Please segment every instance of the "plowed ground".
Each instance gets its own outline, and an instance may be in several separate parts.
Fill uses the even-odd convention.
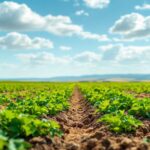
[[[63,112],[54,118],[52,118],[58,122],[59,122],[64,133],[65,134],[61,137],[53,137],[55,138],[51,139],[48,137],[37,137],[30,140],[30,142],[35,146],[30,150],[150,150],[150,146],[148,143],[144,143],[143,140],[144,137],[150,138],[150,121],[148,120],[144,120],[144,126],[137,130],[136,133],[125,134],[121,134],[121,135],[113,133],[109,131],[106,125],[97,122],[97,119],[100,118],[100,115],[96,114],[94,109],[83,97],[78,88],[75,88],[75,89],[71,98],[70,103],[70,108],[67,112]]]

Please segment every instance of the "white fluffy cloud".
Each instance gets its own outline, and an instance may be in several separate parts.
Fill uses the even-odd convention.
[[[58,15],[60,16],[54,16],[50,14],[46,16],[42,16],[37,13],[33,11],[25,4],[19,4],[15,2],[6,1],[1,3],[0,4],[0,31],[43,31],[51,33],[56,35],[63,36],[71,36],[75,35],[84,38],[87,33],[82,27],[82,26],[77,25],[72,23],[72,21],[69,16],[64,16]],[[108,40],[107,36],[106,35],[102,35],[94,34],[89,32],[89,36],[88,37],[89,39],[93,39],[93,35],[97,35],[97,38],[94,38],[94,40],[98,40],[104,41]]]
[[[81,32],[80,35],[81,35],[83,39],[88,39],[100,41],[110,41],[110,39],[107,39],[109,38],[105,35],[101,35],[95,34],[88,32]]]
[[[5,2],[0,3],[0,30],[4,31],[13,30],[25,31],[26,30],[39,30],[39,28],[42,28],[45,23],[46,19],[43,17],[34,12],[25,4],[20,4],[13,2],[7,1],[3,1]]]
[[[122,46],[122,48],[120,49],[118,54],[116,58],[117,61],[122,61],[127,62],[129,61],[137,63],[139,62],[143,62],[145,61],[150,62],[149,57],[150,59],[150,46]]]
[[[111,61],[122,62],[126,63],[130,63],[134,62],[137,63],[146,62],[150,63],[150,59],[149,61],[150,55],[150,46],[125,46],[122,44],[111,44],[109,45],[99,47],[100,51],[101,49],[102,59],[102,60]]]
[[[89,16],[89,13],[84,11],[85,10],[79,10],[74,13],[78,16]]]
[[[63,45],[59,47],[61,49],[59,50],[65,51],[69,51],[73,48],[69,46],[65,46]]]
[[[39,37],[31,38],[28,36],[27,35],[14,32],[10,33],[6,34],[8,35],[2,36],[0,38],[0,49],[8,49],[12,50],[13,49],[17,50],[18,49],[22,50],[23,48],[23,50],[30,49],[40,49],[44,48],[49,49],[53,48],[53,42],[47,39],[41,38]]]
[[[110,32],[113,33],[122,35],[124,39],[133,40],[147,38],[145,37],[149,38],[150,36],[150,16],[148,16],[146,17],[140,14],[136,13],[132,13],[121,17],[120,19],[116,21],[114,25],[110,28]]]
[[[77,55],[73,57],[73,59],[75,62],[84,63],[96,63],[100,61],[101,59],[101,55],[98,54],[90,51],[86,51],[84,52],[83,52],[79,54],[77,54]]]
[[[144,5],[139,5],[135,6],[135,9],[138,10],[150,10],[150,4],[142,4]]]
[[[118,55],[118,51],[121,49],[122,45],[120,44],[115,44],[117,45],[111,44],[107,45],[101,46],[99,48],[102,52],[102,59],[105,61],[110,61],[115,60],[116,56]]]
[[[83,0],[88,7],[95,9],[100,9],[104,8],[108,6],[110,2],[110,0]]]
[[[18,54],[16,55],[19,59],[25,63],[31,64],[34,65],[41,65],[56,64],[65,64],[71,61],[70,60],[70,59],[66,57],[58,57],[51,53],[45,52],[40,52],[38,53],[34,53],[22,54]]]
[[[101,58],[101,55],[93,52],[87,51],[81,53],[74,55],[76,56],[59,56],[59,57],[51,53],[45,52],[31,53],[21,54],[17,54],[16,57],[23,62],[28,64],[35,65],[43,65],[58,64],[62,64],[60,65],[67,64],[94,64],[100,62]]]
[[[97,66],[105,64],[113,64],[120,65],[125,64],[123,65],[143,64],[147,65],[150,64],[150,46],[137,46],[129,45],[131,46],[126,46],[122,44],[112,44],[108,45],[104,45],[99,47],[100,51],[96,52],[86,51],[76,54],[73,56],[57,56],[54,54],[48,52],[28,53],[18,54],[16,55],[18,59],[22,61],[23,63],[28,65],[29,66],[35,65],[36,66],[43,65],[41,66],[60,65],[60,63],[63,67],[63,65],[68,66],[68,65],[77,66],[88,66],[86,65],[93,66]]]

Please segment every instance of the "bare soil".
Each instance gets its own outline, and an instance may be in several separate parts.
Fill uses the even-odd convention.
[[[78,88],[75,88],[75,89],[71,98],[70,103],[70,108],[68,111],[60,113],[59,115],[54,118],[52,118],[58,122],[59,122],[64,133],[64,134],[61,138],[59,137],[55,137],[51,140],[48,136],[46,137],[36,137],[31,139],[30,141],[33,145],[34,146],[30,149],[33,150],[150,150],[150,144],[142,142],[144,137],[150,140],[150,121],[148,120],[144,120],[144,126],[137,130],[136,133],[125,134],[121,134],[121,135],[110,132],[107,127],[103,124],[97,122],[97,119],[101,116],[95,113],[95,109],[84,99],[81,93]]]
[[[128,91],[128,93],[133,95],[137,98],[141,98],[139,99],[146,98],[150,98],[150,93],[137,93],[133,91]]]
[[[150,94],[148,93],[139,93],[141,94],[137,94],[136,97],[139,98],[150,98]]]

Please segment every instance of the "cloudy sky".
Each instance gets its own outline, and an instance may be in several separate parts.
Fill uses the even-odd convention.
[[[0,0],[0,78],[32,77],[46,77],[70,75],[96,74],[125,73],[150,73],[150,4],[149,0],[43,0],[20,0],[6,1]]]

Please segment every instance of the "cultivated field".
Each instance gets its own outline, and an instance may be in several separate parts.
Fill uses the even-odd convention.
[[[100,82],[68,83],[22,82],[1,82],[0,85],[0,150],[79,150],[150,150],[150,82],[119,82],[121,83],[113,82]]]

